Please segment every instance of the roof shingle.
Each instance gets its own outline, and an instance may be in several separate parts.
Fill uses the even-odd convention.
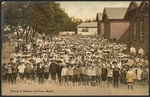
[[[102,18],[103,13],[97,13],[97,18],[99,22],[100,20],[101,22]]]
[[[97,22],[84,22],[86,23],[82,23],[77,26],[78,27],[97,27]]]
[[[118,8],[106,8],[104,9],[106,12],[109,20],[110,19],[123,19],[125,14],[127,10],[127,8],[120,8],[116,7]]]

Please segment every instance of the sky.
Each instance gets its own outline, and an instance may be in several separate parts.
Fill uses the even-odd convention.
[[[129,7],[130,1],[92,1],[94,2],[90,1],[83,1],[85,2],[81,1],[61,1],[63,2],[59,2],[62,9],[63,8],[65,11],[70,17],[73,16],[76,18],[79,18],[83,20],[84,22],[87,19],[92,19],[90,20],[96,19],[96,14],[99,13],[103,13],[103,9],[106,7],[126,7],[127,9],[128,5]]]

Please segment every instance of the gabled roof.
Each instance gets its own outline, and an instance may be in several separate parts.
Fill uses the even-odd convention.
[[[136,10],[142,6],[142,4],[146,1],[132,1],[129,6],[124,17],[126,19],[128,15],[129,12],[133,10]]]
[[[103,13],[97,13],[96,19],[97,21],[101,21],[102,19]]]
[[[97,27],[97,22],[85,22],[80,24],[76,27]]]
[[[106,15],[108,19],[123,19],[125,14],[127,10],[127,8],[124,8],[120,7],[122,8],[117,7],[115,8],[104,8],[104,12]]]
[[[139,7],[142,11],[142,8],[147,7],[145,6],[149,7],[149,2],[147,1],[142,1]]]
[[[139,7],[142,1],[133,1],[133,3],[137,4],[137,7]]]
[[[129,6],[127,11],[133,10],[139,8],[140,5],[142,1],[132,1]]]

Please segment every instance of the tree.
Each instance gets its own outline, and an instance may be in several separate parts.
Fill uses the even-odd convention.
[[[17,37],[18,39],[23,37],[23,36],[26,31],[29,32],[30,28],[31,28],[30,25],[31,27],[30,23],[28,10],[29,10],[28,4],[29,6],[29,2],[6,2],[4,3],[3,4],[3,23],[4,27],[7,26],[11,29],[11,32],[17,32]]]
[[[78,25],[83,22],[82,19],[77,18],[73,17],[70,17],[69,22],[70,20],[68,27],[67,25],[68,29],[66,30],[72,31],[76,31],[76,29],[77,25]]]
[[[11,4],[11,2],[4,2],[2,7],[3,9],[3,19],[4,17],[3,22],[4,20],[3,25],[5,28],[6,26],[10,28],[11,30],[11,31],[15,32],[16,30],[17,34],[17,35],[19,39],[20,28],[19,23],[20,25],[20,9],[18,7],[16,2],[15,2]]]
[[[67,13],[65,13],[65,10],[61,8],[59,3],[53,2],[32,2],[26,1],[28,2],[23,1],[25,2],[4,2],[2,7],[4,11],[3,12],[3,27],[9,27],[11,30],[11,32],[17,32],[17,37],[18,39],[23,37],[25,34],[26,38],[26,43],[28,39],[28,35],[31,34],[34,36],[35,32],[37,32],[41,34],[44,33],[48,35],[54,35],[61,31],[66,31],[66,30],[70,31],[74,31],[76,30],[76,26],[82,22],[83,22],[81,19],[73,17],[69,17]],[[26,35],[25,33],[26,31]]]

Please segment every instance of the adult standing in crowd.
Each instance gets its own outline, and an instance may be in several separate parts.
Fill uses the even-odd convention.
[[[131,55],[135,55],[136,54],[136,50],[134,46],[133,45],[130,47],[130,51]]]
[[[141,57],[142,56],[144,55],[144,51],[141,46],[138,51],[138,53]]]
[[[57,65],[56,63],[53,59],[51,62],[52,62],[50,65],[49,72],[50,70],[51,78],[53,82],[52,82],[54,86],[56,79],[56,75],[58,67],[58,63]]]
[[[57,70],[57,74],[60,85],[62,84],[62,78],[61,74],[63,66],[61,65],[63,64],[59,64]]]
[[[105,86],[106,88],[106,81],[108,72],[106,66],[104,64],[102,67],[102,76],[101,74],[102,78],[102,86]]]
[[[49,68],[50,66],[49,61],[45,61],[47,62],[43,62],[45,63],[44,66],[44,77],[45,83],[49,84],[48,83],[49,73]]]
[[[119,76],[119,68],[117,66],[117,62],[114,61],[113,63],[115,67],[113,70],[113,75],[114,83],[114,87],[117,87],[118,89],[119,84],[118,86],[119,82],[118,84]]]

